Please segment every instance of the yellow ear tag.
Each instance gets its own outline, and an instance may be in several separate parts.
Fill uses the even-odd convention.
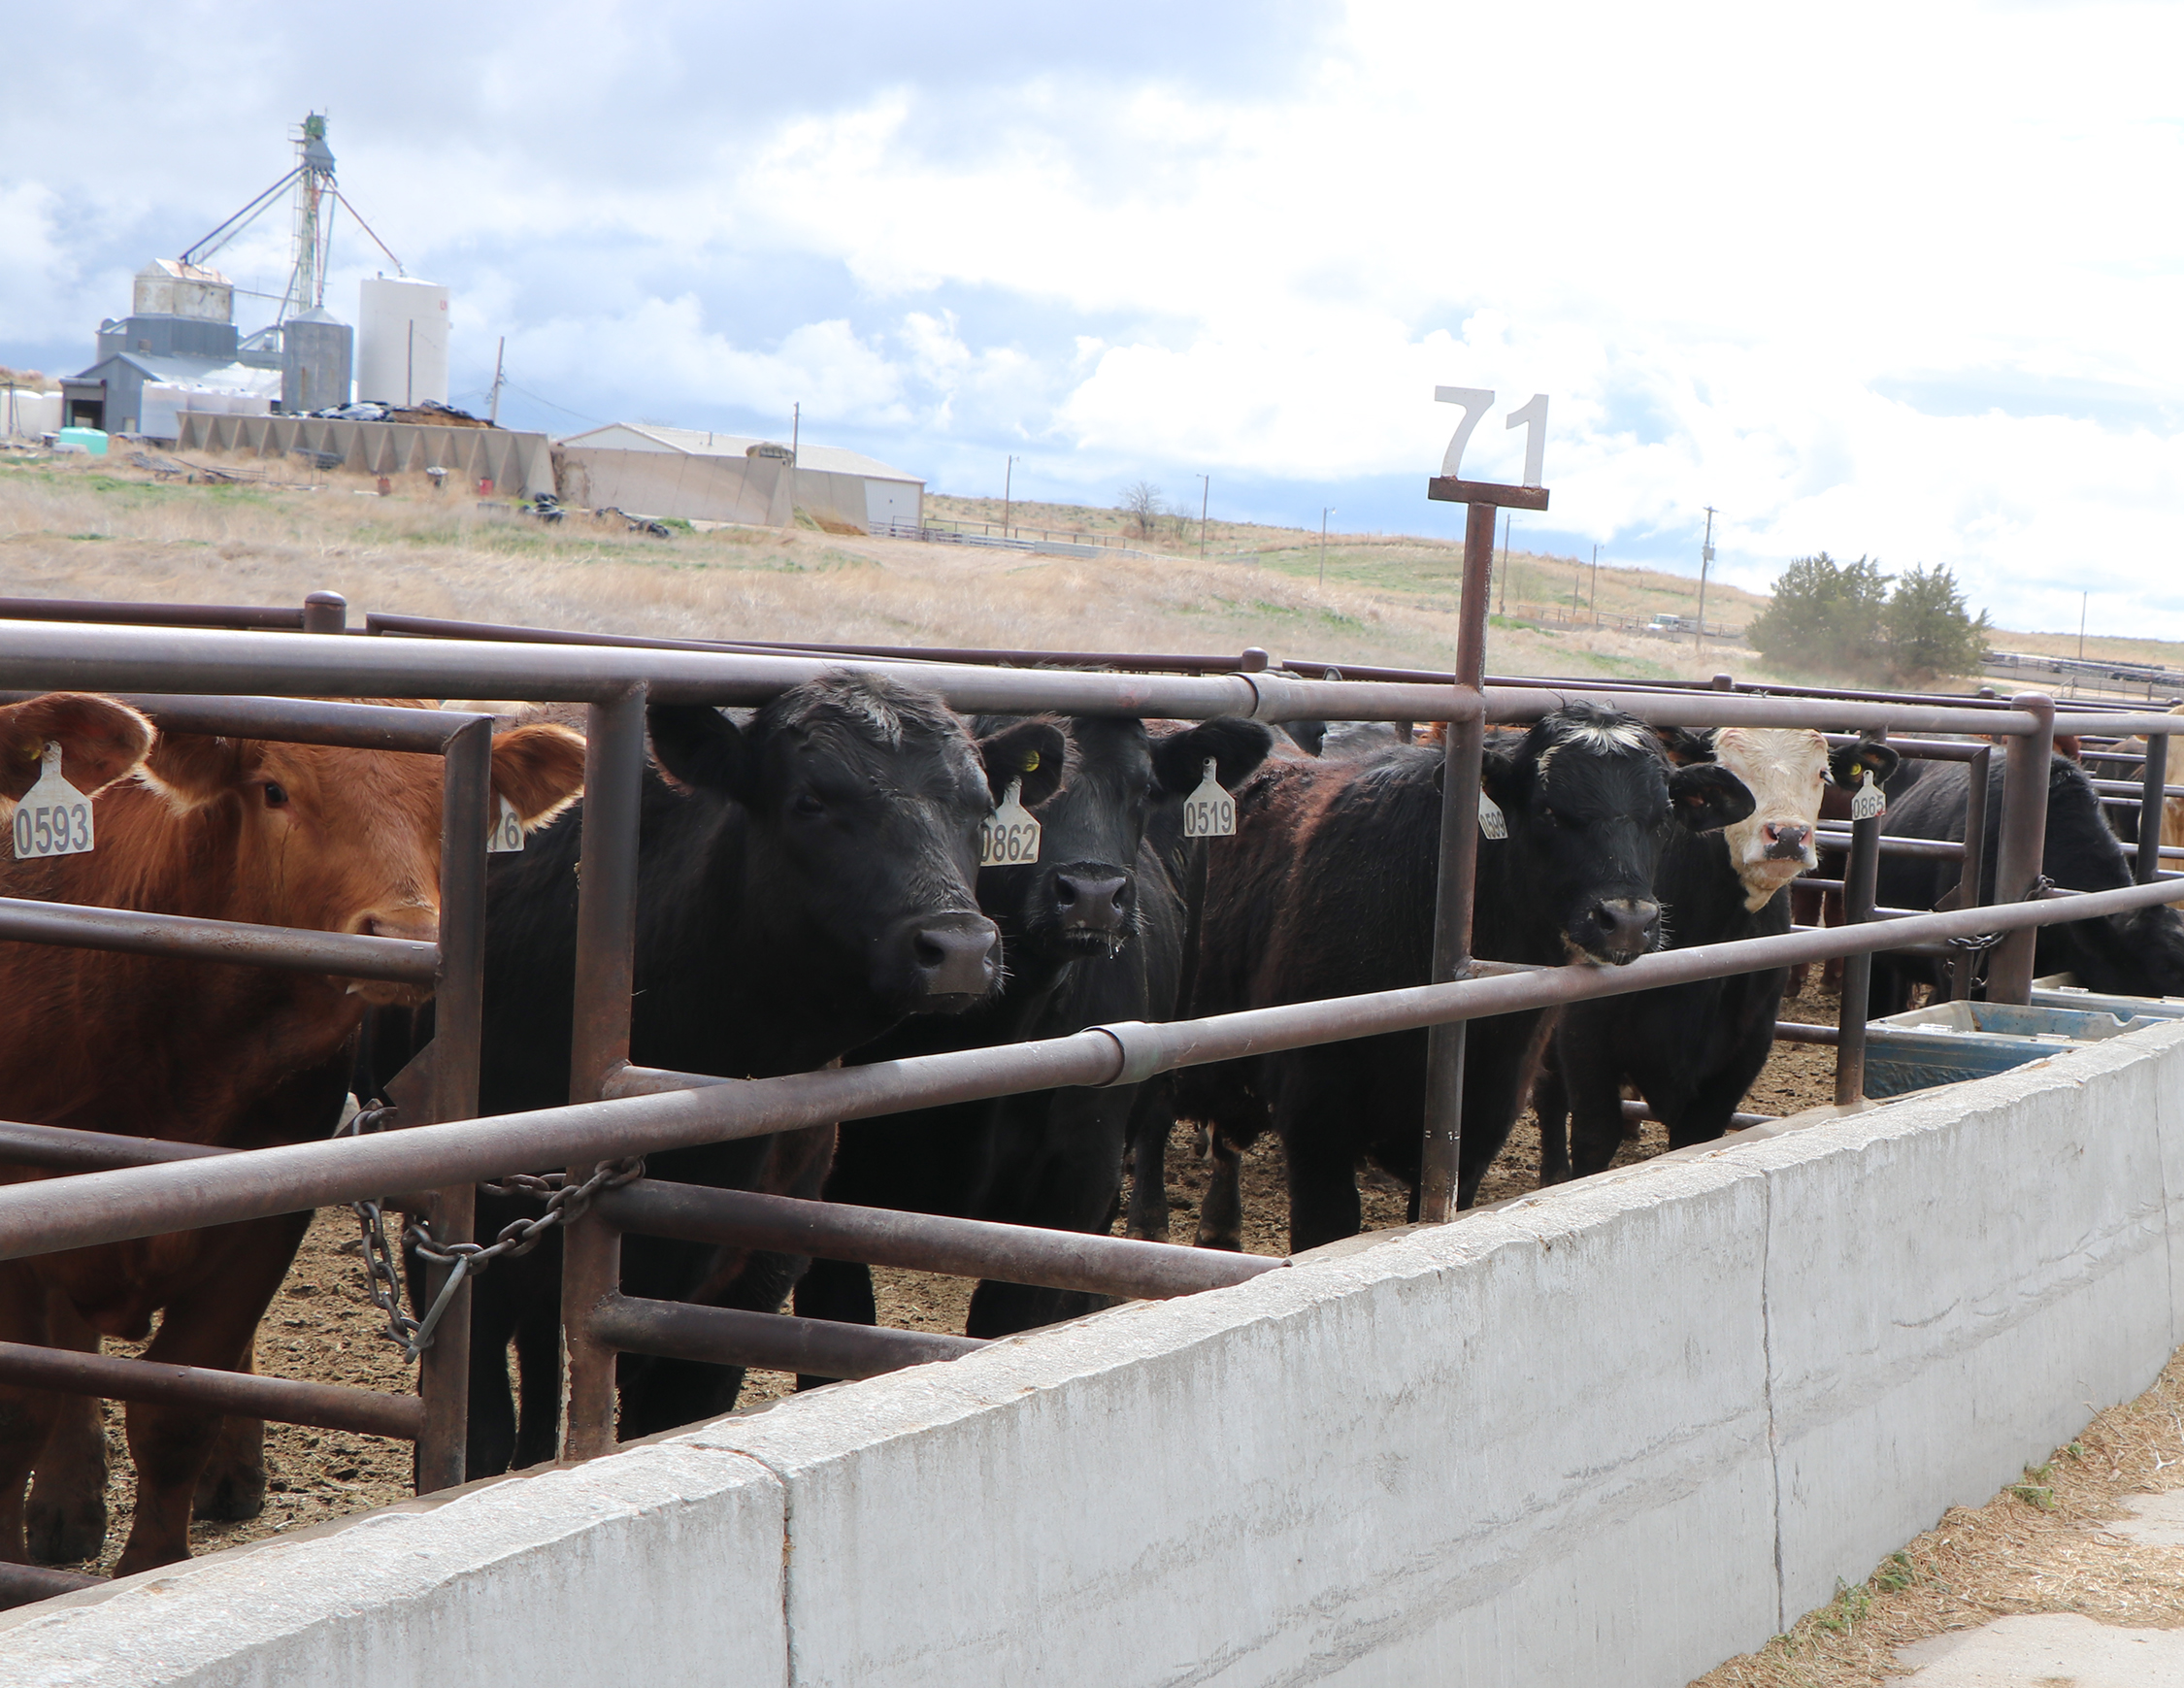
[[[1035,749],[1024,752],[1019,760],[1019,771],[1023,774],[1028,775],[1037,772],[1041,765],[1041,753]]]

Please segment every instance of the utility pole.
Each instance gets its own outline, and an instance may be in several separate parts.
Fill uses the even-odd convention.
[[[2085,654],[2085,636],[2089,592],[2081,592],[2081,622],[2077,653],[2078,659],[2083,662]]]
[[[489,420],[497,425],[499,395],[504,382],[505,336],[500,337],[496,354],[496,367],[492,384],[489,406]]]
[[[1334,513],[1335,507],[1324,507],[1323,511],[1319,572],[1319,584],[1324,587],[1327,540],[1327,523],[1329,515]]]
[[[1202,474],[1198,477],[1202,480],[1202,516],[1201,556],[1203,561],[1207,554],[1208,511],[1209,506],[1209,475]]]
[[[1506,589],[1507,583],[1510,513],[1505,510],[1502,564],[1498,613],[1506,616]]]
[[[1716,512],[1715,507],[1705,507],[1706,524],[1702,552],[1702,575],[1700,583],[1695,649],[1703,649],[1704,631],[1704,617],[1707,573],[1714,556],[1714,548],[1711,543],[1711,529]]]
[[[1008,539],[1012,503],[1012,473],[1013,457],[1011,453],[1008,458],[1005,470],[1005,507],[1002,538]]]
[[[1593,548],[1591,581],[1588,602],[1588,607],[1594,627],[1598,627],[1597,595],[1598,558],[1599,546],[1595,542]]]
[[[801,406],[799,401],[792,406],[792,454],[791,458],[792,470],[797,467],[800,445],[800,415]]]

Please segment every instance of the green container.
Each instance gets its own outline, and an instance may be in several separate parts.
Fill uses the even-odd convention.
[[[107,454],[109,449],[109,435],[101,430],[79,427],[68,427],[58,431],[56,438],[60,444],[78,446],[90,454]]]
[[[2134,1010],[2152,1006],[2118,997],[2124,1011],[1966,1002],[1952,1002],[1876,1020],[1868,1025],[1865,1095],[1878,1099],[1992,1075],[2162,1022],[2167,1017]]]

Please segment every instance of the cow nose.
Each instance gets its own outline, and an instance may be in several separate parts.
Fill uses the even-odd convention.
[[[972,912],[932,917],[917,924],[910,936],[910,957],[918,994],[928,999],[946,998],[975,999],[985,996],[997,980],[999,972],[999,931],[990,920]]]
[[[363,916],[358,929],[367,936],[429,943],[437,942],[437,912],[429,908],[405,908],[373,911]]]
[[[1763,830],[1768,845],[1765,855],[1771,860],[1802,859],[1812,829],[1800,825],[1781,826],[1770,824]]]
[[[1127,877],[1060,872],[1054,877],[1054,899],[1064,928],[1106,933],[1119,932],[1124,926],[1129,903],[1130,880]]]
[[[1616,965],[1623,965],[1653,949],[1659,933],[1660,909],[1656,903],[1646,899],[1619,898],[1597,901],[1589,914],[1591,930],[1584,947],[1591,955]]]

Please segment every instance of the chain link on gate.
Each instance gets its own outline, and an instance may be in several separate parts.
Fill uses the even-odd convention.
[[[1987,965],[1992,953],[2010,934],[2004,933],[1990,933],[1968,937],[1946,939],[1945,943],[1961,953],[1946,959],[1945,964],[1953,987],[1957,966],[1964,965],[1972,968],[1970,982],[1974,988],[1984,982]],[[2020,901],[2036,901],[2054,886],[2054,880],[2042,874],[2035,875]]]
[[[597,1194],[642,1177],[645,1167],[642,1156],[601,1163],[587,1179],[571,1187],[564,1174],[515,1175],[478,1186],[481,1193],[499,1197],[527,1196],[544,1200],[544,1211],[537,1216],[512,1221],[489,1242],[438,1243],[427,1221],[413,1217],[404,1230],[404,1246],[425,1262],[448,1268],[447,1279],[421,1320],[401,1310],[402,1280],[379,1201],[360,1201],[349,1205],[360,1221],[368,1294],[387,1320],[387,1335],[414,1361],[431,1344],[435,1329],[461,1284],[498,1259],[518,1257],[536,1248],[549,1231],[580,1217]],[[336,1137],[380,1130],[395,1109],[378,1100],[337,1127]]]

